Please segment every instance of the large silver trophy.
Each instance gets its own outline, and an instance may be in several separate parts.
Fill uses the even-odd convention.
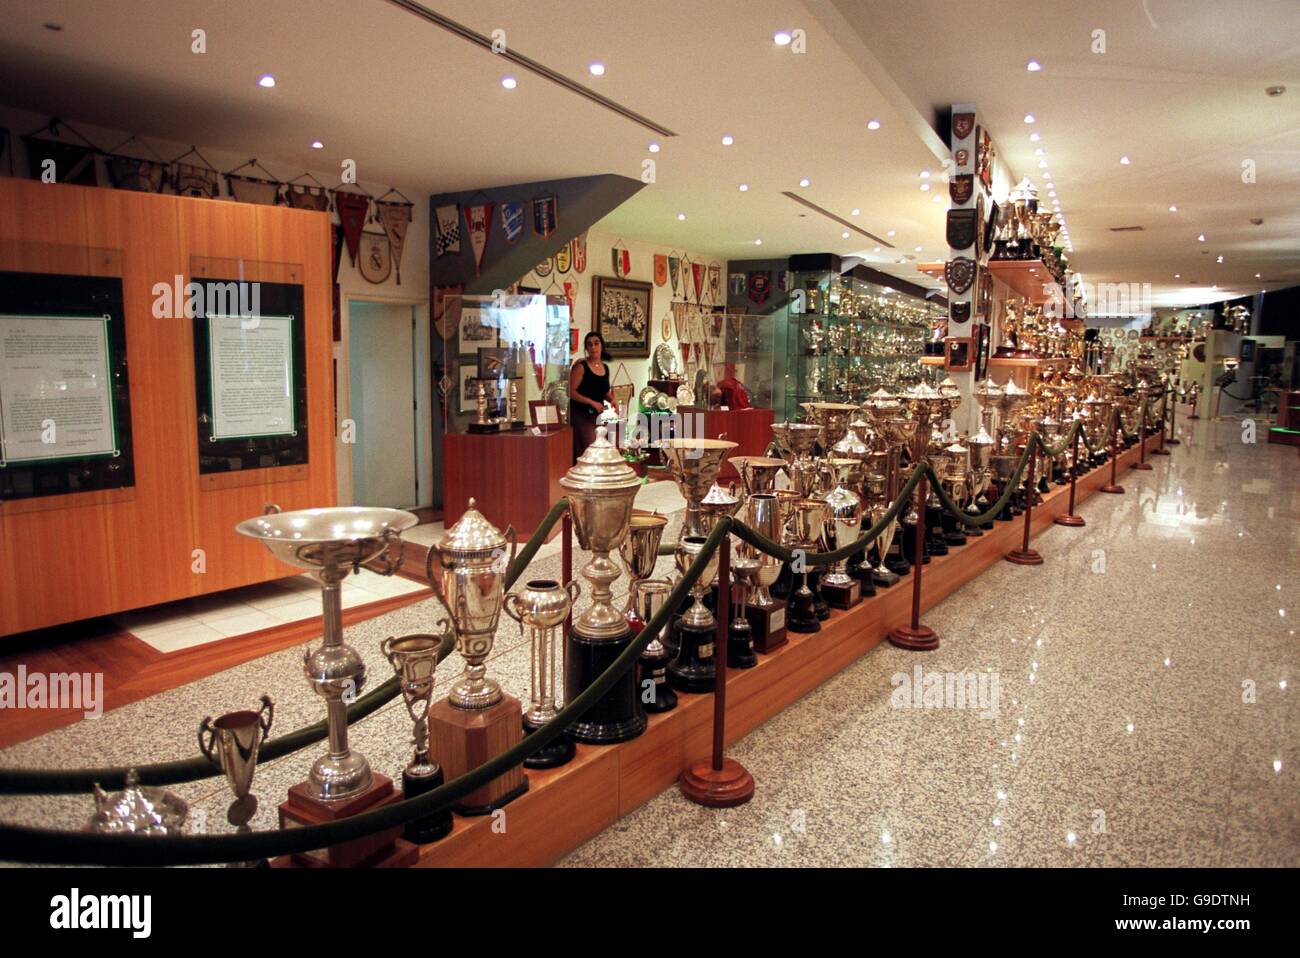
[[[374,780],[366,757],[348,748],[346,696],[353,697],[365,686],[366,668],[358,652],[343,643],[341,585],[348,572],[382,555],[403,531],[418,523],[416,515],[396,508],[338,507],[271,513],[237,524],[236,532],[259,541],[280,561],[308,571],[321,585],[323,612],[323,645],[304,654],[304,671],[314,690],[327,701],[329,751],[313,763],[306,786],[309,796],[320,801],[337,801],[366,791]],[[390,573],[397,568],[390,563]]]
[[[685,532],[691,535],[707,536],[713,527],[708,515],[701,512],[701,504],[717,480],[722,461],[739,445],[729,440],[701,438],[674,438],[663,440],[661,444],[669,469],[686,501]]]

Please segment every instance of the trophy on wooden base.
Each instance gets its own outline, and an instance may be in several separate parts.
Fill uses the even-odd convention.
[[[429,710],[430,738],[450,780],[457,778],[515,746],[522,740],[521,702],[505,694],[496,681],[487,677],[485,662],[491,651],[502,605],[505,570],[514,556],[514,530],[510,527],[504,535],[479,512],[472,497],[464,514],[429,551],[426,572],[435,594],[449,615],[458,653],[464,658],[467,667],[447,696]],[[529,784],[521,763],[463,797],[452,807],[463,815],[486,815],[526,792]],[[513,545],[506,560],[507,543]]]
[[[304,655],[304,670],[315,691],[327,701],[329,752],[314,762],[307,780],[290,787],[288,800],[278,807],[281,828],[324,823],[382,807],[400,799],[389,778],[372,772],[366,758],[348,747],[346,695],[353,696],[364,686],[367,671],[359,654],[343,642],[341,584],[349,571],[382,555],[401,532],[419,522],[414,514],[394,509],[343,507],[267,514],[238,524],[236,532],[258,540],[279,560],[308,571],[322,584],[323,645]],[[418,856],[415,846],[400,839],[401,825],[388,830],[327,848],[278,858],[272,864],[277,867],[292,865],[313,867],[400,866],[411,864]]]
[[[783,569],[782,561],[742,541],[738,551],[738,558],[758,558],[760,564],[755,576],[755,588],[749,603],[741,608],[751,627],[754,647],[759,653],[770,653],[787,642],[785,602],[772,597],[770,590]],[[744,524],[779,545],[782,540],[782,513],[778,496],[770,493],[752,493],[746,500],[744,506]]]
[[[595,440],[559,482],[566,492],[574,528],[580,547],[593,555],[581,572],[590,584],[591,603],[573,625],[568,636],[565,680],[566,702],[571,702],[596,681],[632,642],[634,633],[623,614],[613,606],[611,586],[621,573],[609,553],[618,550],[630,532],[633,501],[642,482],[608,438],[605,426],[597,426]],[[576,741],[592,744],[612,744],[642,735],[648,723],[638,695],[636,669],[629,669],[569,730]]]

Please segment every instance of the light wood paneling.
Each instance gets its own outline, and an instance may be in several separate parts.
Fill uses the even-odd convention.
[[[0,251],[13,256],[0,269],[60,271],[86,260],[92,273],[106,269],[103,250],[119,251],[127,339],[136,484],[126,492],[29,500],[0,507],[0,636],[279,578],[294,573],[254,542],[235,535],[232,526],[276,501],[284,510],[335,504],[330,276],[330,230],[328,214],[188,198],[0,178]],[[304,293],[310,462],[304,476],[270,470],[238,487],[205,489],[200,481],[196,443],[192,320],[153,317],[154,283],[189,282],[196,261],[210,269],[212,258],[245,263],[247,278],[302,282]],[[206,572],[194,573],[194,549],[206,550]]]

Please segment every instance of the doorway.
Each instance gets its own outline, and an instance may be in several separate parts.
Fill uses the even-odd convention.
[[[427,344],[417,321],[420,308],[412,303],[350,299],[348,306],[348,371],[350,412],[353,428],[351,447],[352,504],[411,509],[431,504],[432,488],[425,474],[430,471],[428,442],[420,439],[428,433],[428,376]]]

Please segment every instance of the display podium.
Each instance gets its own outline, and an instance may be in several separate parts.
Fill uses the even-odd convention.
[[[446,434],[443,439],[444,462],[443,477],[444,526],[450,528],[460,516],[459,511],[472,496],[481,504],[487,519],[501,529],[511,526],[519,530],[532,530],[539,526],[553,503],[565,495],[558,482],[572,464],[572,428],[565,427],[536,435],[529,431],[500,432],[488,434]],[[558,534],[558,524],[552,534]]]

